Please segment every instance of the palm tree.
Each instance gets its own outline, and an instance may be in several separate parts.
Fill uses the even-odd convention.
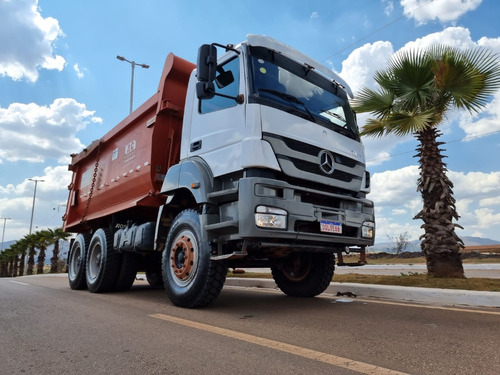
[[[58,273],[59,251],[60,253],[59,246],[59,240],[65,240],[70,237],[70,233],[67,233],[62,230],[62,228],[56,228],[55,230],[47,229],[50,234],[50,243],[54,245],[53,251],[53,255],[51,259],[51,266],[50,273]]]
[[[9,258],[8,249],[6,249],[1,252],[0,253],[0,277],[8,277],[9,275],[8,270]]]
[[[26,259],[26,254],[28,247],[27,241],[24,238],[17,241],[13,244],[17,247],[20,255],[19,264],[19,276],[23,276],[24,275],[24,271]]]
[[[19,255],[21,254],[22,250],[16,241],[15,243],[11,244],[9,248],[13,257],[13,272],[11,276],[14,277],[18,276],[19,266]]]
[[[28,250],[28,262],[26,275],[33,275],[34,270],[35,260],[37,241],[36,234],[34,233],[32,234],[26,235],[21,239],[25,241],[25,245]]]
[[[491,97],[500,87],[500,67],[498,56],[480,48],[465,51],[445,46],[434,46],[426,50],[416,50],[401,52],[393,56],[386,70],[377,72],[374,77],[380,88],[376,91],[364,88],[353,102],[354,110],[358,112],[371,112],[375,117],[367,121],[361,132],[362,135],[380,136],[391,133],[401,136],[412,134],[419,140],[417,155],[419,159],[420,177],[417,182],[417,189],[422,194],[423,208],[414,218],[423,220],[422,251],[426,258],[428,275],[435,277],[464,277],[462,263],[459,252],[464,246],[462,240],[455,234],[455,228],[460,226],[452,222],[459,219],[452,190],[454,184],[446,177],[447,168],[443,161],[442,148],[443,142],[438,142],[438,138],[441,134],[437,127],[442,123],[449,109],[466,109],[470,112],[476,112],[485,107]]]
[[[36,246],[35,247],[39,249],[39,252],[37,262],[37,274],[43,274],[44,265],[45,261],[47,247],[51,244],[51,233],[47,230],[38,231],[34,234]]]

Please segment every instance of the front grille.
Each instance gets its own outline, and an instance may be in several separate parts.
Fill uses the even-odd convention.
[[[278,158],[290,160],[293,163],[297,169],[307,172],[317,174],[323,174],[320,168],[318,163],[312,163],[308,161],[300,159],[289,157],[282,155],[277,155]],[[356,177],[349,173],[343,172],[336,169],[330,176],[331,178],[346,182],[350,182]]]
[[[347,191],[359,191],[365,168],[364,164],[352,158],[330,151],[334,159],[334,171],[330,174],[324,173],[321,169],[319,155],[323,149],[297,140],[269,133],[263,133],[263,139],[270,143],[280,165],[282,172],[287,176],[298,179],[310,181]]]
[[[322,150],[321,148],[311,145],[289,138],[283,137],[279,137],[290,149],[313,156],[317,156]],[[337,153],[332,153],[336,163],[339,164],[344,165],[349,168],[354,168],[358,163],[361,164],[355,160],[344,156]]]

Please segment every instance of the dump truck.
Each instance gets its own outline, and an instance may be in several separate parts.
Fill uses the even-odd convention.
[[[77,154],[73,154],[69,169],[72,173],[63,229],[75,234],[68,257],[69,284],[72,289],[87,289],[94,293],[129,289],[140,270],[152,286],[165,288],[167,296],[175,306],[192,308],[205,306],[213,302],[222,290],[228,269],[269,267],[277,285],[287,296],[312,297],[323,292],[332,280],[335,265],[344,266],[343,252],[360,252],[358,265],[364,263],[365,248],[374,242],[375,229],[374,204],[366,198],[370,190],[370,174],[366,169],[364,153],[354,113],[349,104],[350,88],[337,74],[313,59],[287,45],[266,36],[248,35],[246,41],[237,45],[206,44],[199,47],[196,65],[170,53],[166,59],[157,92],[105,135]]]

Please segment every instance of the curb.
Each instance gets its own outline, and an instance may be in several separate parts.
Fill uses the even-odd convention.
[[[425,303],[435,305],[448,306],[490,307],[500,308],[500,292],[474,291],[446,289],[440,289],[413,287],[377,285],[371,284],[343,283],[332,282],[327,288],[324,293],[326,294],[335,295],[339,292],[351,292],[362,298],[376,298],[410,302]],[[254,288],[279,289],[272,279],[230,277],[226,279],[225,285],[232,286]]]

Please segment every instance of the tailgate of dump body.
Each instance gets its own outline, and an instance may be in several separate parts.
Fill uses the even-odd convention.
[[[188,80],[195,65],[170,53],[166,60],[157,93],[149,99],[99,140],[95,141],[87,148],[78,154],[73,155],[69,170],[73,172],[72,181],[68,188],[69,194],[64,220],[64,230],[70,232],[79,232],[115,213],[131,210],[130,214],[139,216],[142,220],[156,220],[156,208],[165,202],[165,198],[159,192],[168,167],[179,162],[183,112]]]

